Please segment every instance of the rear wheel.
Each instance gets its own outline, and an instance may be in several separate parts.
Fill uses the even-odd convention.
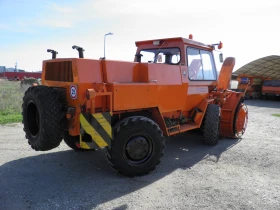
[[[140,116],[133,116],[124,119],[119,122],[114,126],[113,131],[114,138],[111,144],[107,149],[107,158],[111,166],[123,175],[132,177],[135,176],[139,176],[147,174],[155,169],[164,153],[165,144],[164,143],[165,139],[161,130],[157,124],[149,118]]]
[[[215,145],[218,143],[220,136],[219,127],[220,121],[219,123],[220,115],[220,109],[218,105],[214,104],[209,104],[206,111],[204,119],[204,129],[203,127],[204,133],[204,141],[203,139],[204,144],[209,145]]]
[[[63,130],[65,119],[65,109],[64,105],[65,95],[65,89],[54,89],[50,87],[42,86],[35,86],[29,88],[25,93],[23,99],[22,110],[24,131],[25,131],[28,142],[34,150],[39,151],[43,151],[50,150],[58,146],[62,140],[63,134]]]

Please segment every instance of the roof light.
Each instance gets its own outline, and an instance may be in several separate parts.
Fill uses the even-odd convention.
[[[189,34],[189,39],[193,39],[193,35],[191,34]]]
[[[158,39],[157,41],[153,41],[153,45],[160,45],[160,41]]]
[[[218,49],[222,49],[223,48],[223,44],[220,40],[219,46],[218,44]]]

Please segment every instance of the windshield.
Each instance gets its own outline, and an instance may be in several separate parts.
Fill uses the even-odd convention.
[[[141,50],[140,53],[142,56],[141,58],[141,62],[162,63],[169,64],[178,64],[180,61],[180,49],[178,48],[164,48],[158,49],[158,48],[156,49],[149,49]]]

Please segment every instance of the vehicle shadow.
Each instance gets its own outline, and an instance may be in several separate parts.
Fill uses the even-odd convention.
[[[166,138],[166,145],[165,154],[159,167],[154,171],[148,175],[141,177],[130,178],[122,176],[109,167],[105,158],[105,150],[90,152],[77,152],[70,150],[49,153],[23,158],[6,163],[0,167],[0,209],[92,209],[107,202],[134,192],[159,180],[178,169],[185,170],[191,170],[191,167],[209,156],[215,157],[214,162],[218,162],[221,154],[237,144],[240,140],[232,139],[222,139],[217,146],[212,147],[201,144],[202,137],[195,132],[189,132],[186,134],[182,134],[175,137]],[[113,207],[114,209],[123,210],[128,208],[130,204],[124,203],[122,205]]]

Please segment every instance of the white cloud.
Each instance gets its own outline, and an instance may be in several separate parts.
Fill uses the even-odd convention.
[[[50,27],[61,28],[73,28],[73,23],[72,23],[69,21],[61,19],[56,19],[50,18],[52,19],[45,20],[41,20],[39,21],[40,25],[42,24]]]
[[[11,29],[10,28],[8,25],[4,24],[0,24],[0,29],[7,30]]]
[[[60,13],[69,13],[73,12],[73,8],[66,6],[61,6],[56,3],[52,2],[51,2],[46,6],[50,9],[48,10],[52,10]]]

